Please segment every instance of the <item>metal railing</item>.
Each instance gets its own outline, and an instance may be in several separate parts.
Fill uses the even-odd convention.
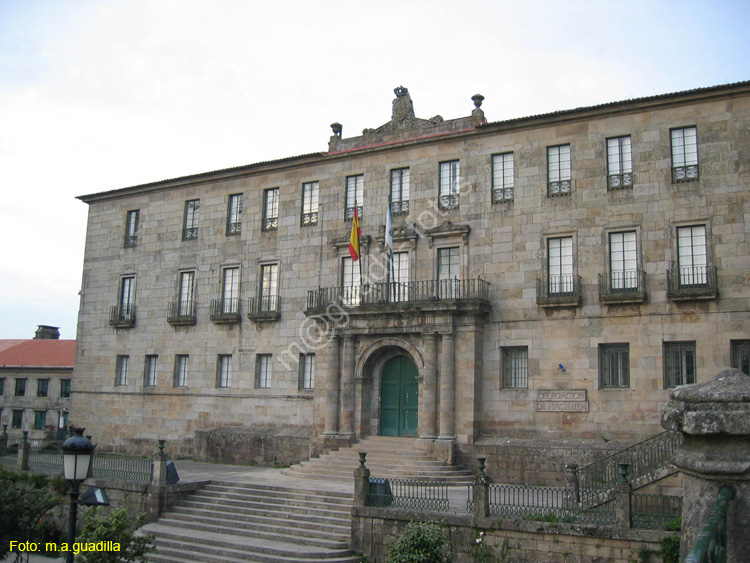
[[[168,304],[167,321],[173,324],[195,324],[197,317],[196,313],[197,309],[197,305],[195,301],[175,301]]]
[[[645,273],[641,270],[635,270],[613,271],[608,274],[599,274],[599,297],[602,302],[625,301],[629,301],[634,299],[641,300],[645,300]]]
[[[631,494],[631,515],[632,527],[637,528],[652,529],[663,530],[665,525],[670,522],[681,516],[682,506],[682,497],[675,496],[640,494]]]
[[[31,447],[29,451],[29,470],[34,473],[39,473],[59,475],[63,473],[63,462],[62,451],[59,446],[48,445],[41,447]]]
[[[123,327],[131,327],[135,325],[136,315],[135,305],[116,305],[110,307],[110,311],[109,322],[110,326]]]
[[[210,303],[210,319],[215,322],[239,322],[241,314],[240,311],[240,298],[223,298],[221,299],[213,299]]]
[[[448,300],[476,300],[489,301],[489,283],[484,280],[479,278],[466,280],[458,279],[379,283],[348,287],[322,288],[308,292],[307,310],[318,310],[325,309],[330,305],[336,303],[351,307],[443,301]]]
[[[537,304],[544,306],[566,306],[577,305],[581,303],[582,295],[581,290],[582,286],[580,276],[574,275],[551,275],[545,278],[537,278]]]
[[[716,296],[718,292],[716,270],[716,266],[697,266],[679,267],[673,262],[667,272],[667,294],[670,299],[710,298]]]
[[[624,463],[629,464],[630,479],[635,480],[668,464],[671,457],[677,448],[683,441],[682,433],[671,431],[665,431],[577,470],[576,474],[581,503],[585,505],[593,500],[604,499],[607,492],[613,488],[620,477],[618,465]]]
[[[719,563],[727,563],[727,514],[728,506],[735,496],[735,490],[725,484],[719,491],[716,502],[707,520],[702,527],[684,563],[702,563],[706,562]]]
[[[248,309],[247,313],[250,318],[256,315],[278,314],[280,310],[280,300],[278,295],[263,295],[256,298],[248,298]]]
[[[128,456],[95,454],[92,461],[91,477],[95,478],[119,480],[123,481],[143,483],[151,483],[153,476],[153,461],[149,458],[140,458]]]
[[[449,510],[448,486],[446,482],[417,480],[385,479],[370,479],[370,491],[367,498],[367,505],[375,507],[387,507],[439,512],[444,512]]]

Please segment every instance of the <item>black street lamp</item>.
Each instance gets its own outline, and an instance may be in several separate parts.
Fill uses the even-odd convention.
[[[68,528],[68,550],[66,554],[66,563],[73,563],[74,559],[73,547],[75,540],[78,500],[80,483],[86,479],[89,473],[95,447],[89,439],[83,436],[84,428],[73,428],[74,435],[66,440],[62,445],[64,472],[64,478],[70,482],[71,488],[69,492],[70,500],[70,506]]]

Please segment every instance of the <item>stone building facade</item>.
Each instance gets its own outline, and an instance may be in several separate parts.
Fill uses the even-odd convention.
[[[604,446],[638,441],[660,431],[660,411],[672,386],[699,381],[729,366],[748,371],[750,340],[749,296],[750,241],[750,83],[740,83],[489,123],[477,94],[469,117],[417,119],[407,88],[396,88],[390,122],[347,139],[335,122],[327,151],[82,196],[89,210],[79,327],[74,401],[75,423],[94,429],[98,443],[116,450],[139,450],[142,440],[167,439],[180,451],[191,452],[195,432],[239,426],[264,435],[303,439],[312,455],[371,434],[411,436],[460,460],[479,451],[491,455],[511,446],[575,448],[584,457]],[[349,247],[355,210],[361,229],[359,262],[351,260]],[[392,214],[392,258],[386,227],[389,206]]]

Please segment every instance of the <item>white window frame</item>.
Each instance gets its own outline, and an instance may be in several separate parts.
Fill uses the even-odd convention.
[[[144,387],[153,387],[157,385],[157,377],[158,355],[150,354],[145,355],[144,368]]]
[[[179,277],[178,300],[178,315],[181,316],[193,315],[195,312],[195,297],[194,293],[195,283],[195,271],[193,270],[179,272]]]
[[[492,203],[502,203],[514,200],[514,152],[503,153],[492,155]]]
[[[679,287],[684,288],[706,287],[709,281],[708,240],[707,228],[705,224],[700,225],[682,226],[676,227],[677,249],[677,260]]]
[[[634,291],[638,289],[639,281],[637,242],[637,231],[630,231],[609,232],[610,284],[610,291],[617,292]]]
[[[243,193],[229,195],[227,217],[227,228],[226,232],[227,236],[241,235],[241,229],[243,206]]]
[[[185,205],[183,227],[183,233],[182,240],[185,241],[197,240],[198,236],[198,224],[200,205],[200,199],[195,199],[193,200],[186,200]]]
[[[189,373],[189,354],[177,354],[175,357],[174,378],[173,383],[173,387],[187,387],[187,381]]]
[[[139,234],[140,214],[140,209],[126,211],[126,223],[124,247],[127,248],[133,248],[137,246],[138,234]]]
[[[390,174],[391,204],[391,210],[393,215],[404,214],[409,214],[410,186],[410,168],[403,168],[391,169]]]
[[[230,388],[232,380],[232,354],[219,354],[217,357],[217,365],[216,388]]]
[[[279,279],[279,263],[260,264],[259,304],[258,311],[278,311]]]
[[[359,261],[354,261],[350,256],[343,256],[341,259],[341,278],[342,300],[345,305],[352,306],[358,306],[361,302],[361,279]]]
[[[632,142],[630,135],[617,137],[607,139],[608,190],[614,190],[632,188],[633,183]]]
[[[573,236],[562,236],[560,237],[551,237],[547,239],[548,292],[549,296],[566,295],[574,294],[575,289],[575,268],[573,250]]]
[[[299,366],[300,364],[300,389],[305,390],[310,390],[314,389],[315,375],[315,353],[301,353],[299,357],[300,359]]]
[[[460,289],[461,271],[461,250],[460,246],[449,246],[437,249],[436,268],[436,276],[438,284],[438,294],[440,298],[445,298],[450,299],[458,297]]]
[[[696,181],[699,179],[698,149],[697,142],[697,126],[686,127],[671,129],[670,134],[671,147],[672,183],[680,183]]]
[[[279,206],[280,188],[277,187],[264,190],[263,218],[262,225],[262,231],[266,232],[278,230]]]
[[[547,147],[548,188],[548,197],[554,197],[570,195],[572,190],[571,169],[571,146],[569,144]]]
[[[221,314],[239,313],[240,280],[240,270],[239,266],[229,266],[222,269],[222,273]]]
[[[315,226],[318,222],[319,198],[319,181],[314,181],[312,182],[307,182],[302,184],[302,205],[301,226]]]
[[[272,354],[258,354],[256,358],[256,388],[261,389],[267,389],[271,388],[271,385],[273,369]]]
[[[134,318],[135,308],[135,299],[136,275],[129,275],[120,277],[119,314],[119,320],[126,320]]]
[[[129,355],[117,355],[116,360],[116,369],[115,386],[127,386],[128,382],[129,360]]]
[[[346,177],[346,187],[345,218],[346,221],[352,221],[354,217],[354,211],[355,203],[357,208],[358,220],[362,220],[364,195],[364,174],[359,174]]]
[[[402,252],[394,252],[392,256],[391,270],[388,274],[392,277],[390,288],[391,293],[390,298],[390,302],[404,302],[409,300],[409,289],[410,275],[409,271],[410,265],[410,256],[408,251]]]
[[[460,161],[458,160],[439,162],[439,196],[438,200],[439,208],[444,209],[453,209],[459,207],[460,187]]]

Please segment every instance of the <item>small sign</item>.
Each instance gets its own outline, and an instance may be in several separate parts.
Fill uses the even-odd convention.
[[[589,412],[589,405],[586,394],[586,390],[540,390],[537,395],[536,408],[536,412]]]

